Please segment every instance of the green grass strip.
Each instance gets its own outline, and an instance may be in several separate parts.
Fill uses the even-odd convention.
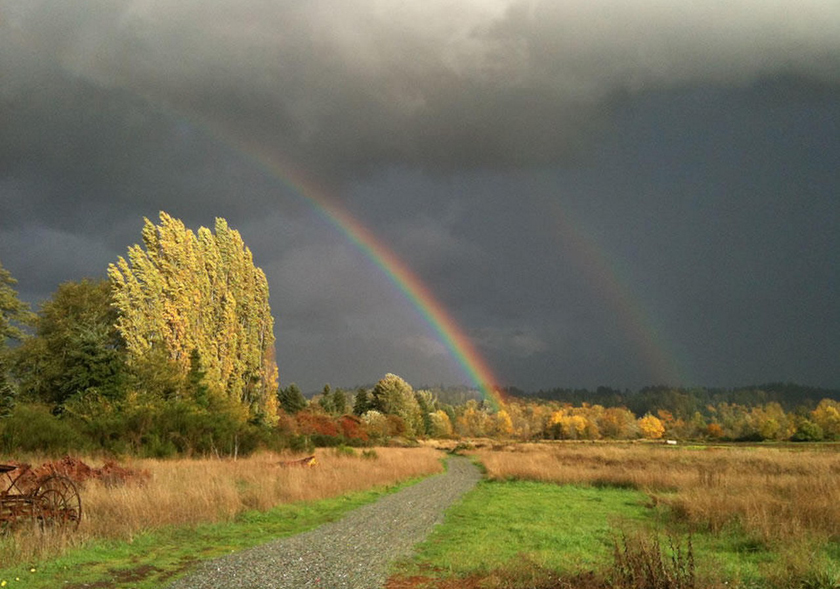
[[[243,513],[232,522],[203,524],[185,527],[169,527],[140,534],[131,541],[98,541],[54,559],[36,565],[0,569],[0,586],[4,589],[52,589],[59,587],[74,589],[93,587],[100,589],[157,589],[188,572],[199,562],[281,538],[304,532],[341,518],[346,513],[421,480],[415,479],[404,483],[318,501],[283,504],[265,512],[254,511]]]
[[[640,491],[624,488],[563,485],[526,481],[482,481],[458,503],[448,510],[444,521],[417,550],[415,557],[396,566],[394,572],[396,576],[442,578],[483,577],[502,570],[515,571],[534,567],[564,575],[606,570],[612,563],[613,540],[618,533],[642,529],[658,531],[665,542],[665,529],[678,529],[668,513],[660,508],[651,508],[648,496]],[[743,582],[748,586],[763,580],[762,568],[776,557],[773,552],[746,541],[742,536],[734,532],[720,535],[694,533],[693,542],[698,570]],[[684,532],[678,535],[685,541]]]
[[[444,523],[436,528],[428,540],[418,546],[417,558],[400,566],[399,573],[407,575],[435,572],[435,576],[464,576],[477,573],[485,573],[525,558],[543,567],[568,572],[592,568],[605,563],[610,553],[613,523],[620,521],[637,522],[650,519],[649,511],[644,507],[647,497],[641,492],[624,489],[567,486],[525,481],[496,482],[483,481],[447,512]]]

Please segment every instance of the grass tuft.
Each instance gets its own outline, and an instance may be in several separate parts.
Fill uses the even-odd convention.
[[[613,562],[610,586],[614,589],[697,589],[694,554],[690,535],[684,545],[672,536],[668,536],[668,548],[664,549],[658,534],[636,532],[629,535],[622,533],[619,538],[615,538],[613,544]]]

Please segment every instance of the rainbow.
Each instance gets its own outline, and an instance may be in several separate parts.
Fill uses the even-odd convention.
[[[633,296],[633,291],[620,266],[593,237],[593,232],[584,230],[584,223],[578,219],[573,219],[568,208],[562,206],[555,195],[546,205],[553,213],[556,231],[555,235],[562,245],[573,252],[573,258],[585,274],[601,299],[611,308],[625,335],[632,341],[634,349],[639,350],[643,361],[656,384],[667,385],[677,385],[691,381],[685,368],[686,363],[678,360],[662,329],[658,328],[643,303]]]
[[[336,203],[326,196],[326,191],[289,165],[281,164],[258,147],[226,134],[222,143],[236,150],[255,165],[305,200],[324,219],[341,233],[360,251],[378,267],[414,307],[444,345],[474,387],[479,390],[485,402],[494,410],[498,410],[506,403],[494,373],[468,336],[429,289],[412,270],[364,225]],[[221,141],[221,136],[202,124],[201,128]]]
[[[310,202],[321,216],[337,229],[381,270],[412,304],[446,347],[475,387],[479,389],[485,400],[496,410],[504,403],[496,385],[498,381],[486,361],[469,338],[431,291],[406,264],[387,247],[365,226],[347,212],[328,200],[310,183],[304,183],[299,176],[287,173],[282,175],[272,172],[273,176]],[[270,171],[272,170],[265,159],[256,156],[251,151],[249,155]]]
[[[232,149],[308,203],[317,214],[342,234],[381,271],[414,307],[444,345],[474,387],[478,389],[486,403],[496,411],[506,405],[505,395],[498,386],[498,380],[471,340],[429,289],[410,268],[357,219],[327,196],[328,192],[295,168],[293,164],[280,161],[278,154],[268,154],[263,146],[249,143],[223,127],[150,101],[159,111],[187,124]],[[666,353],[662,332],[655,327],[644,306],[633,302],[632,290],[621,276],[620,269],[588,233],[584,233],[581,222],[572,220],[567,210],[553,199],[547,204],[554,212],[558,239],[572,251],[576,260],[595,286],[598,294],[613,310],[622,328],[640,352],[650,374],[662,384],[676,384],[684,382],[684,374],[674,356]]]

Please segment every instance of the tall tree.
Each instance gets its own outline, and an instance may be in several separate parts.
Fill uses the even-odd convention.
[[[156,348],[162,350],[186,375],[190,369],[193,350],[198,350],[205,383],[212,394],[219,394],[245,405],[254,415],[261,414],[273,418],[276,414],[277,369],[273,359],[273,318],[270,311],[267,280],[262,270],[254,265],[252,255],[237,231],[230,228],[224,219],[217,218],[213,232],[203,226],[195,234],[180,221],[161,211],[159,226],[146,219],[142,234],[143,245],[129,247],[127,260],[121,257],[108,270],[113,290],[114,305],[119,312],[117,327],[125,340],[130,361],[140,361]]]
[[[339,416],[344,415],[347,411],[347,398],[345,392],[340,388],[335,388],[332,393],[332,405],[334,413]]]
[[[19,300],[17,291],[13,287],[17,282],[0,262],[0,415],[8,410],[12,404],[14,391],[10,379],[10,368],[11,370],[9,340],[20,342],[25,338],[25,334],[19,326],[31,323],[34,317],[30,311],[28,305]]]
[[[360,388],[356,391],[353,408],[353,414],[360,417],[373,408],[367,389]]]
[[[15,369],[20,381],[21,392],[45,402],[60,405],[73,395],[94,389],[106,398],[114,398],[122,395],[126,379],[125,346],[122,337],[116,328],[117,312],[111,305],[111,288],[107,280],[95,281],[84,280],[62,283],[49,300],[42,304],[34,324],[37,332],[19,348]]]

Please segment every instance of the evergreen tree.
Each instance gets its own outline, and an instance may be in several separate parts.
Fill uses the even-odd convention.
[[[347,400],[345,392],[339,388],[333,391],[332,396],[332,405],[334,413],[339,416],[344,415],[347,411]]]
[[[333,414],[335,412],[333,404],[333,400],[331,392],[331,388],[329,384],[325,384],[323,389],[322,394],[318,401],[319,404],[324,411],[329,414]]]
[[[127,260],[121,257],[108,270],[113,290],[114,305],[119,312],[117,327],[126,342],[130,363],[137,364],[157,348],[186,375],[190,371],[192,350],[198,350],[209,392],[242,404],[254,415],[274,416],[276,412],[277,369],[273,359],[273,319],[270,312],[267,280],[263,272],[254,265],[252,255],[237,231],[230,229],[224,219],[216,219],[215,232],[203,227],[196,234],[186,228],[181,221],[161,212],[159,226],[146,219],[142,234],[143,247],[136,245],[129,248]]]
[[[278,390],[278,402],[283,410],[290,414],[294,414],[304,409],[307,405],[307,401],[296,384],[292,383],[287,388]]]
[[[360,417],[373,408],[371,404],[368,391],[360,387],[357,391],[354,402],[353,410],[353,414]]]

